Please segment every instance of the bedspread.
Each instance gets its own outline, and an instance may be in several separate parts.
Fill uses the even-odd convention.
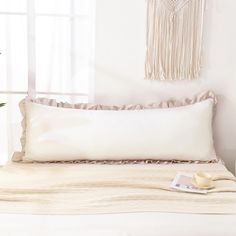
[[[217,214],[236,214],[236,182],[225,180],[216,182],[216,188],[206,195],[178,192],[170,188],[170,184],[177,172],[181,171],[189,173],[193,173],[197,171],[206,171],[214,175],[234,176],[221,164],[199,164],[145,165],[94,165],[82,164],[78,165],[74,164],[29,164],[11,163],[0,169],[0,213],[59,214],[87,214],[137,212],[163,212]]]

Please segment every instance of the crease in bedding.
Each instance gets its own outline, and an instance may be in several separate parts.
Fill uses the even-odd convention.
[[[194,173],[200,171],[208,172],[214,176],[219,175],[227,176],[232,179],[233,175],[220,163],[212,164],[185,164],[157,165],[153,164],[147,165],[140,164],[134,165],[99,165],[77,164],[47,164],[11,163],[0,169],[0,213],[7,213],[34,214],[96,214],[113,213],[136,212],[164,212],[187,213],[212,214],[236,214],[236,182],[227,180],[219,181],[216,182],[216,188],[212,190],[206,195],[178,192],[170,188],[170,184],[177,172],[181,172]]]

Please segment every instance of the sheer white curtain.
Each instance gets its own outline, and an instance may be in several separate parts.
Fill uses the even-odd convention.
[[[0,163],[4,162],[11,156],[14,151],[20,150],[21,118],[18,106],[19,101],[27,95],[30,82],[32,91],[36,91],[37,96],[56,98],[64,101],[77,102],[86,102],[92,98],[93,72],[94,39],[95,27],[95,0],[0,0],[0,94],[0,102],[6,102],[7,104],[4,108],[0,108]]]

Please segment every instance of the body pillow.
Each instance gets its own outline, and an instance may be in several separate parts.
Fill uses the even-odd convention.
[[[26,161],[48,162],[61,161],[88,160],[142,160],[146,159],[157,160],[202,160],[207,161],[215,159],[215,153],[212,134],[212,123],[213,107],[216,100],[212,97],[206,97],[206,98],[186,106],[180,103],[179,106],[170,108],[159,108],[155,105],[149,106],[150,110],[142,107],[133,110],[133,106],[110,109],[112,107],[100,107],[96,106],[97,111],[92,107],[81,105],[79,109],[71,108],[59,107],[61,103],[57,103],[52,106],[40,104],[39,100],[35,101],[26,98],[21,105],[23,110],[24,117],[23,124],[24,130],[22,140],[23,147],[21,160]],[[192,100],[184,100],[190,103]]]

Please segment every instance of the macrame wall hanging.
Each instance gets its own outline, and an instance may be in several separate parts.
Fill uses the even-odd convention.
[[[147,79],[160,80],[171,80],[194,79],[198,78],[201,65],[201,55],[202,43],[203,25],[205,5],[205,0],[147,0],[147,46],[145,72]]]

